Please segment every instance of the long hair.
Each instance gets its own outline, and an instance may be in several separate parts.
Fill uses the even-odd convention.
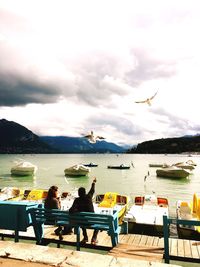
[[[48,191],[47,198],[47,199],[51,199],[56,197],[56,192],[58,191],[58,187],[54,185],[55,186],[51,186]]]

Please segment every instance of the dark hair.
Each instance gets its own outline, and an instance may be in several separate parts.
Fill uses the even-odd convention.
[[[79,197],[82,197],[86,195],[86,191],[84,187],[80,187],[78,190],[78,193]]]
[[[56,192],[58,191],[58,187],[56,186],[51,186],[48,191],[47,198],[52,199],[50,198],[55,198],[56,196]]]

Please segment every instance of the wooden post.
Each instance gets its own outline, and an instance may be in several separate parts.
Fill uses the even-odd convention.
[[[163,218],[163,226],[164,230],[163,228],[164,234],[164,257],[165,263],[169,263],[169,230],[168,219],[166,215],[164,215]]]

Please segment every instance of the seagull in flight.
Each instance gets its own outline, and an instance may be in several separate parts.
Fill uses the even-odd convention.
[[[90,143],[96,143],[97,140],[101,140],[106,139],[104,137],[100,136],[95,136],[92,130],[90,133],[91,134],[85,135],[84,134],[84,138],[87,138]]]
[[[156,96],[157,92],[151,97],[146,99],[147,100],[139,101],[135,101],[135,103],[147,103],[150,107],[151,105],[151,99],[152,101],[155,96]]]

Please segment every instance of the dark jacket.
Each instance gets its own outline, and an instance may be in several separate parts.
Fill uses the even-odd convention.
[[[52,199],[46,198],[48,199],[45,199],[44,207],[47,209],[60,209],[61,207],[60,208],[60,203],[58,199],[56,198],[50,198]]]
[[[69,208],[69,213],[82,212],[94,212],[94,209],[92,199],[93,195],[95,191],[95,183],[92,183],[92,185],[90,191],[88,193],[81,197],[76,198],[73,203],[70,209]]]

